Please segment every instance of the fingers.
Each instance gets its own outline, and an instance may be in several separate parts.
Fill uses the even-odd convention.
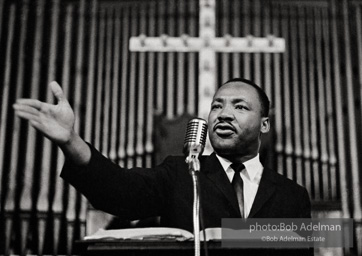
[[[37,122],[39,121],[33,120],[31,120],[29,121],[32,126],[38,130],[40,130],[41,132],[42,127],[41,123]]]
[[[49,86],[50,86],[54,96],[56,97],[58,101],[63,101],[65,100],[63,91],[59,84],[56,82],[54,81],[49,84]]]
[[[39,110],[41,109],[44,103],[38,100],[34,99],[17,99],[16,104],[14,104],[14,109],[19,108],[22,106],[25,107],[31,107],[36,109]]]
[[[27,110],[17,109],[16,109],[14,105],[15,113],[18,117],[19,117],[29,121],[30,124],[35,128],[39,130],[41,130],[42,126],[40,122],[39,121],[39,116],[37,111],[36,110],[32,111],[28,109]]]
[[[16,103],[30,106],[38,110],[41,110],[43,106],[44,107],[46,103],[40,101],[36,99],[27,99],[23,98],[21,99],[17,99]],[[65,99],[63,91],[59,84],[56,82],[54,81],[49,84],[50,88],[51,89],[53,94],[57,99],[58,101],[62,101],[67,102],[67,100]]]
[[[20,112],[25,112],[33,115],[37,115],[39,114],[39,110],[37,108],[22,104],[14,104],[13,107],[15,111]]]
[[[32,111],[20,109],[15,109],[15,114],[19,117],[27,120],[31,122],[39,122],[39,116],[36,110]]]
[[[36,100],[23,99],[19,99],[16,104],[13,105],[14,111],[15,109],[15,114],[19,117],[28,120],[34,127],[34,124],[39,123],[40,117],[40,110],[42,103]]]

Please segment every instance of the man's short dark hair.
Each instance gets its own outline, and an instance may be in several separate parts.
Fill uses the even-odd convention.
[[[261,105],[261,113],[263,117],[268,117],[269,113],[270,102],[267,95],[266,94],[263,89],[253,82],[249,80],[242,78],[233,78],[224,83],[222,86],[229,83],[234,82],[241,82],[249,85],[256,89]]]

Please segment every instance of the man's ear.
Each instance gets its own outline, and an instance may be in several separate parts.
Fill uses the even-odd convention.
[[[262,117],[261,122],[261,127],[260,129],[261,133],[265,133],[269,132],[270,128],[270,124],[269,117]]]

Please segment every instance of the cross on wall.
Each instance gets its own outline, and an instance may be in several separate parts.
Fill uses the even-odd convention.
[[[285,40],[282,38],[277,38],[271,35],[267,37],[254,37],[250,35],[245,37],[232,37],[229,35],[224,35],[224,37],[216,37],[216,7],[215,0],[200,0],[199,31],[199,37],[191,37],[187,35],[183,35],[180,37],[170,37],[166,35],[159,37],[148,37],[143,34],[137,37],[131,37],[129,45],[130,51],[147,52],[199,52],[199,79],[198,106],[198,116],[202,118],[207,119],[212,99],[217,87],[216,80],[216,52],[262,53],[281,53],[285,51]]]

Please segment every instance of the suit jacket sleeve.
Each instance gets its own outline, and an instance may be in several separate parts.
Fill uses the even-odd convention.
[[[303,192],[301,198],[301,212],[299,217],[302,218],[311,218],[311,204],[308,192],[307,191],[304,187],[303,190]]]
[[[138,219],[158,215],[164,204],[165,200],[164,196],[173,177],[168,174],[172,173],[172,161],[168,159],[160,166],[150,169],[139,168],[127,169],[121,167],[105,157],[90,145],[92,156],[88,166],[78,166],[68,161],[65,162],[61,175],[61,177],[71,184],[80,192],[85,195],[92,205],[96,208],[117,216],[127,219]]]

